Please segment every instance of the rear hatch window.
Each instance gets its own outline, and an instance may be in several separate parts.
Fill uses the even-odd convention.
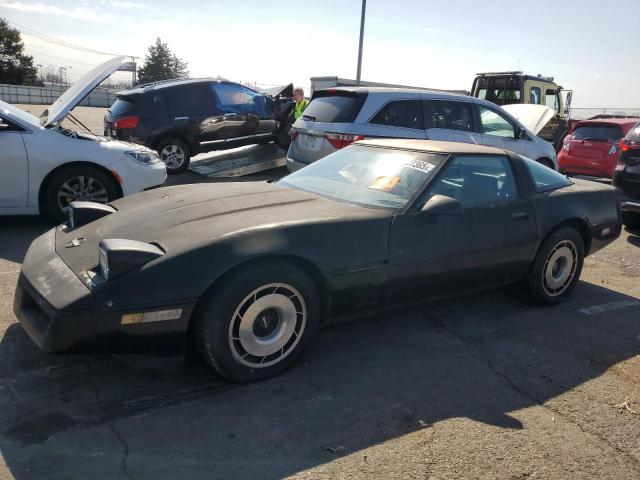
[[[582,140],[606,142],[615,142],[619,140],[623,137],[623,132],[619,126],[611,125],[583,125],[585,126],[580,126],[574,130],[570,139],[583,141]]]
[[[126,113],[130,111],[133,107],[135,99],[130,97],[118,97],[112,106],[107,110],[114,115],[118,115]]]
[[[304,111],[303,118],[316,122],[333,123],[350,123],[354,122],[363,105],[366,98],[366,93],[360,92],[355,92],[331,90],[322,90],[315,92],[310,103]]]

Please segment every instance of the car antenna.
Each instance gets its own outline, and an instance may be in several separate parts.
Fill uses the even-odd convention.
[[[78,126],[82,127],[83,128],[89,133],[93,135],[94,133],[78,119],[72,114],[70,113],[67,115],[71,122]]]

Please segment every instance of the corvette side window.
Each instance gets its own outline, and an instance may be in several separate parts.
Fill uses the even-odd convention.
[[[503,156],[477,155],[459,155],[451,161],[435,182],[429,191],[427,199],[436,194],[445,195],[454,198],[460,202],[464,208],[492,204],[512,200],[516,197],[515,181],[507,158]]]

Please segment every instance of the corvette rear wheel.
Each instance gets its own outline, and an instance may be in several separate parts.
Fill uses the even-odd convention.
[[[584,242],[581,235],[574,228],[564,227],[555,231],[542,243],[528,277],[521,286],[522,293],[524,298],[535,303],[546,305],[556,304],[567,298],[577,283],[582,269],[584,258]]]
[[[196,314],[195,339],[200,353],[205,361],[223,376],[241,382],[260,380],[278,374],[298,359],[310,342],[318,327],[320,315],[320,301],[317,289],[313,281],[306,272],[286,262],[278,261],[264,261],[243,268],[235,272],[212,290],[203,300]]]

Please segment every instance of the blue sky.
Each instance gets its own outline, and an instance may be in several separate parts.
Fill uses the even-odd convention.
[[[574,106],[640,108],[640,66],[636,25],[640,24],[640,0],[590,0],[557,2],[544,0],[534,2],[494,1],[368,0],[362,79],[438,88],[469,89],[475,72],[522,69],[528,73],[554,76],[563,86],[574,90]],[[144,57],[147,48],[159,35],[181,57],[188,61],[193,76],[220,75],[233,80],[273,85],[292,82],[307,88],[310,76],[333,75],[355,78],[360,10],[360,0],[271,1],[243,0],[189,0],[175,1],[121,0],[58,0],[54,2],[21,0],[0,0],[0,15],[20,26],[97,50]],[[70,65],[70,77],[74,78],[106,58],[61,47],[24,35],[25,44],[39,64]]]

